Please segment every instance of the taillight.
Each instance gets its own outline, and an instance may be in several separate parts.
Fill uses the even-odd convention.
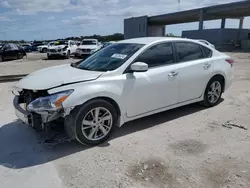
[[[232,59],[225,59],[225,61],[231,65],[232,68],[233,66],[234,60]]]

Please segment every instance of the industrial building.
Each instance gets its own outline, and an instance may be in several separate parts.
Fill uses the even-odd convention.
[[[242,1],[238,2],[219,5],[184,11],[154,16],[149,17],[149,16],[134,17],[130,18],[124,20],[124,39],[139,37],[156,36],[165,36],[165,28],[169,25],[184,23],[195,22],[199,22],[199,26],[196,30],[182,31],[182,37],[190,38],[195,39],[204,39],[214,44],[217,48],[226,49],[231,48],[237,44],[244,49],[250,49],[250,29],[243,29],[244,17],[250,16],[250,1]],[[203,25],[204,21],[213,20],[218,20],[219,18],[221,21],[221,27],[217,29],[204,29]],[[235,29],[225,28],[226,19],[239,19],[239,28]]]

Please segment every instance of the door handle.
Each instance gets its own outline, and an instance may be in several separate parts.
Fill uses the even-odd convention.
[[[175,71],[171,72],[167,75],[170,77],[174,77],[178,75],[178,72],[173,72]]]
[[[209,69],[211,66],[211,64],[207,63],[206,63],[203,65],[204,69]]]

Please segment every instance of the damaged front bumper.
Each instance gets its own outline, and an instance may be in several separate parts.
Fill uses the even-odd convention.
[[[19,102],[19,97],[17,96],[15,96],[13,102],[14,107],[15,109],[15,113],[18,118],[23,122],[26,124],[27,124],[31,125],[32,123],[32,114],[27,111],[23,108],[21,106]]]
[[[45,112],[47,111],[36,113],[32,112],[32,113],[27,111],[24,107],[24,103],[20,103],[19,96],[15,96],[13,103],[15,109],[15,113],[18,118],[23,122],[26,124],[30,125],[34,128],[40,131],[45,129],[47,124],[48,126],[49,124],[49,123],[54,121],[60,118],[60,117],[64,117],[70,112],[69,108],[67,111],[61,110],[62,111],[49,112]]]

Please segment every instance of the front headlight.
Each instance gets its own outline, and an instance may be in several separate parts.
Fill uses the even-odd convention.
[[[66,51],[68,47],[69,46],[65,46],[63,49],[63,51]]]
[[[65,91],[54,94],[46,97],[42,97],[38,98],[30,103],[27,108],[28,111],[33,112],[50,111],[56,111],[62,109],[62,104],[68,97],[73,91],[74,90],[67,90],[69,91]]]

